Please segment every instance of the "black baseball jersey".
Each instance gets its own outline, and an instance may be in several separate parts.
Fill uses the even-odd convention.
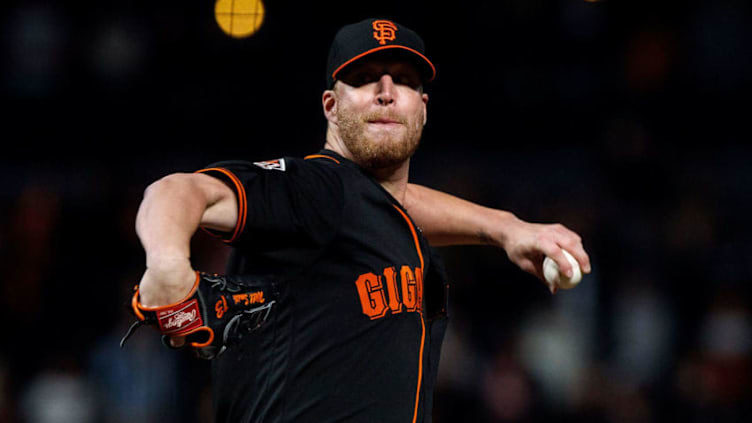
[[[447,318],[446,305],[448,284],[439,260],[403,207],[358,165],[327,149],[304,159],[290,157],[257,163],[234,161],[217,163],[199,171],[225,180],[237,193],[239,213],[237,225],[231,233],[215,233],[234,247],[226,272],[230,274],[262,274],[274,276],[278,300],[266,324],[212,362],[214,404],[217,423],[262,422],[349,422],[410,423],[431,421],[432,395]]]

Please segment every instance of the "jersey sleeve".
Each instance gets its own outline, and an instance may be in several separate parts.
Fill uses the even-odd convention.
[[[203,228],[207,232],[234,246],[242,246],[260,250],[266,250],[297,245],[322,245],[328,242],[338,230],[344,203],[344,190],[341,178],[337,172],[329,166],[308,162],[294,157],[263,162],[229,161],[215,163],[197,171],[221,179],[235,191],[238,203],[238,219],[232,232],[220,232]]]

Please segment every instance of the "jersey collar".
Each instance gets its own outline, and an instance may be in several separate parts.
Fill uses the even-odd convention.
[[[310,155],[305,157],[305,159],[325,159],[330,160],[338,164],[342,164],[354,167],[360,168],[361,167],[354,162],[329,149],[322,149],[315,154]]]

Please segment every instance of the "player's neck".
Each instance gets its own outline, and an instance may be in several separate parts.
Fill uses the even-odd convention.
[[[400,204],[404,203],[409,173],[409,164],[410,160],[409,158],[403,162],[390,167],[379,169],[368,169],[369,173],[373,176],[376,181],[380,183]],[[327,133],[326,141],[324,147],[339,154],[343,157],[353,161],[353,157],[340,138],[333,133],[330,129]]]
[[[401,163],[392,167],[375,170],[370,170],[370,172],[376,181],[396,199],[400,204],[404,204],[408,181],[409,171],[409,166],[410,158]]]

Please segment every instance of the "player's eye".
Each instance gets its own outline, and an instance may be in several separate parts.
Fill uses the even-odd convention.
[[[420,78],[414,75],[408,74],[396,74],[393,78],[394,83],[398,85],[402,85],[416,90],[421,86]]]
[[[420,86],[420,81],[416,78],[410,75],[406,74],[399,74],[394,77],[395,84],[405,85],[412,88],[416,88]]]
[[[359,85],[363,85],[371,83],[376,81],[378,79],[377,78],[374,73],[370,72],[362,72],[364,73],[360,73],[357,77],[355,81],[359,83]]]
[[[357,67],[355,68],[343,73],[340,77],[341,80],[347,84],[354,87],[360,87],[367,84],[374,82],[378,79],[374,71],[370,70],[366,67]]]

